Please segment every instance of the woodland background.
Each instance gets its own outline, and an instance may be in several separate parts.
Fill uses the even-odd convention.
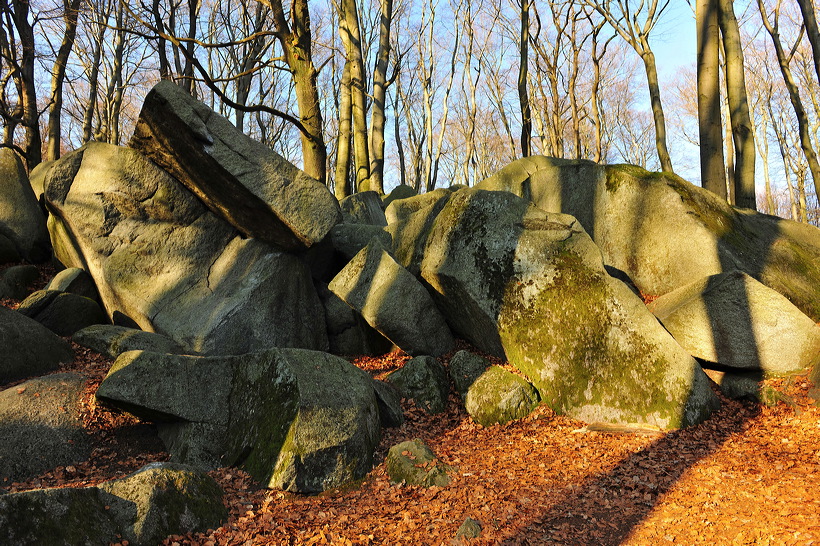
[[[693,0],[682,9],[666,0],[584,0],[575,2],[522,0],[276,0],[0,0],[0,115],[3,119],[2,145],[15,147],[30,169],[90,140],[126,144],[146,91],[161,78],[173,79],[240,127],[327,184],[339,198],[368,188],[383,192],[405,183],[423,192],[456,184],[472,185],[518,157],[534,154],[636,164],[652,170],[678,171],[740,205],[800,221],[820,223],[817,195],[820,171],[815,151],[820,144],[820,49],[815,0]],[[659,85],[653,45],[682,15],[697,18],[698,54],[671,84]]]

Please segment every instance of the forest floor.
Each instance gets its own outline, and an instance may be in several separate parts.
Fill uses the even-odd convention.
[[[820,397],[804,375],[766,381],[781,399],[770,406],[721,398],[723,408],[699,426],[666,433],[647,431],[620,433],[589,430],[581,422],[557,415],[542,406],[525,419],[485,428],[472,422],[453,393],[446,413],[431,416],[404,401],[406,422],[398,429],[384,429],[374,468],[361,483],[313,497],[265,489],[240,470],[228,467],[210,473],[223,487],[231,518],[221,528],[196,535],[168,537],[165,545],[368,544],[462,544],[453,537],[467,517],[481,522],[481,536],[464,543],[479,545],[504,544],[654,545],[659,544],[801,545],[820,544],[820,409],[812,396]],[[0,486],[10,492],[47,487],[85,486],[124,476],[150,462],[168,460],[153,427],[126,414],[113,413],[97,405],[93,393],[113,362],[90,350],[74,345],[77,358],[62,371],[77,371],[89,378],[82,405],[85,426],[95,446],[90,461],[56,469],[22,483],[0,482]],[[455,468],[449,486],[428,488],[390,484],[383,460],[390,446],[412,438],[421,438],[443,462]],[[378,378],[400,367],[408,357],[392,353],[379,358],[359,358],[352,361]]]

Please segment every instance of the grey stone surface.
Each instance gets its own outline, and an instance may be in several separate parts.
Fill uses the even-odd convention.
[[[480,356],[465,350],[460,350],[454,354],[449,363],[448,372],[451,380],[456,390],[463,400],[466,396],[471,385],[490,367],[491,363],[486,359]]]
[[[50,256],[51,247],[47,230],[45,217],[41,211],[21,161],[11,148],[0,148],[0,233],[12,243],[18,255],[22,258],[36,263],[46,261]]]
[[[0,392],[0,479],[19,481],[29,479],[55,467],[83,462],[89,457],[91,448],[82,424],[79,408],[81,394],[85,386],[85,377],[72,373],[61,373],[30,380]]]
[[[329,340],[330,352],[339,355],[381,355],[391,350],[393,344],[371,326],[367,322],[359,313],[355,311],[322,283],[317,283],[317,292],[324,307]]]
[[[390,373],[387,377],[387,381],[396,388],[402,397],[412,399],[422,408],[429,413],[434,414],[445,411],[449,393],[449,381],[447,373],[441,363],[432,356],[420,356],[407,361],[402,368]]]
[[[94,280],[87,272],[80,268],[72,267],[63,270],[57,273],[53,279],[46,285],[45,290],[55,290],[73,293],[90,299],[99,302],[99,297]]]
[[[374,451],[380,436],[379,413],[373,383],[369,375],[342,359],[325,353],[295,349],[274,349],[269,351],[229,357],[194,357],[134,351],[120,355],[96,394],[99,400],[147,419],[163,423],[160,433],[175,461],[209,467],[239,465],[266,486],[300,493],[317,493],[362,478],[372,467]]]
[[[10,309],[0,306],[0,384],[18,379],[38,375],[58,369],[61,363],[71,362],[74,356],[70,345],[38,322]]]
[[[0,297],[9,298],[17,300],[24,300],[30,293],[29,286],[33,284],[39,277],[39,271],[36,266],[30,265],[19,265],[9,267],[0,274]]]
[[[101,324],[89,326],[75,332],[72,336],[72,341],[80,345],[91,349],[110,358],[116,358],[122,353],[135,350],[144,350],[154,352],[173,354],[181,354],[186,351],[175,342],[165,336],[150,332],[146,332],[136,329],[114,325]]]
[[[490,426],[494,424],[504,424],[510,421],[527,416],[538,404],[539,400],[538,391],[525,379],[498,366],[491,366],[469,386],[465,400],[465,408],[474,421],[484,426]]]
[[[343,199],[340,203],[344,222],[348,223],[381,226],[386,226],[387,224],[380,195],[375,191],[366,191],[353,194]]]
[[[809,369],[820,361],[820,328],[783,296],[740,271],[734,271],[701,279],[658,298],[648,306],[681,346],[697,358],[731,368],[763,371],[767,376],[788,374]]]
[[[438,486],[443,487],[448,485],[450,481],[449,473],[453,468],[439,461],[430,448],[419,439],[398,443],[390,448],[386,460],[386,467],[387,473],[392,483],[404,483],[408,485],[420,485],[426,487]]]
[[[333,226],[342,219],[338,203],[326,186],[306,174],[264,145],[246,136],[226,119],[192,97],[180,87],[168,81],[163,81],[154,86],[145,99],[130,146],[140,150],[183,183],[214,211],[243,233],[290,250],[309,247],[322,240]]]
[[[326,350],[327,344],[322,309],[306,266],[298,258],[258,240],[240,237],[229,225],[207,210],[193,194],[135,150],[95,142],[61,158],[50,170],[46,180],[46,201],[53,213],[48,220],[58,259],[67,266],[84,268],[94,279],[106,311],[115,323],[131,325],[168,336],[189,351],[219,354],[235,354],[282,345]]]
[[[429,294],[413,275],[399,265],[378,241],[374,240],[353,259],[329,284],[329,289],[362,315],[369,324],[402,349],[412,355],[430,354],[438,356],[447,352],[453,347],[454,340],[445,321],[436,308]]]
[[[35,320],[55,333],[60,336],[70,336],[77,331],[94,324],[103,324],[108,322],[108,318],[98,304],[93,300],[73,293],[50,290],[33,293],[20,304],[18,311],[22,314]]]

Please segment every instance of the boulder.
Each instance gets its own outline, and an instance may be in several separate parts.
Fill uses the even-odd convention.
[[[9,148],[0,148],[0,233],[12,243],[17,254],[20,258],[36,263],[45,261],[51,257],[51,248],[45,220],[29,182],[24,166],[14,151]]]
[[[407,198],[417,196],[418,192],[410,186],[405,184],[398,184],[389,194],[384,196],[382,202],[383,209],[386,209],[394,200]]]
[[[34,292],[20,304],[18,311],[25,316],[30,317],[60,336],[70,336],[79,330],[91,325],[107,323],[109,319],[96,302],[88,298],[73,293],[48,290]]]
[[[742,399],[751,400],[757,402],[763,402],[761,396],[761,382],[764,378],[762,372],[758,371],[722,371],[705,369],[707,376],[719,386],[722,393],[727,397],[731,399]]]
[[[378,380],[374,380],[374,388],[379,409],[381,425],[386,428],[391,428],[400,427],[404,422],[404,417],[403,410],[401,406],[401,396],[397,389],[392,385],[386,382]]]
[[[324,238],[332,227],[342,219],[338,203],[326,186],[303,172],[263,144],[245,135],[228,121],[172,82],[160,81],[146,96],[130,146],[141,151],[158,165],[173,175],[220,216],[245,235],[263,240],[284,249],[292,250],[309,247]]]
[[[436,190],[419,195],[402,199],[393,200],[385,209],[385,215],[388,225],[406,220],[411,214],[434,205],[440,201],[448,199],[453,192],[448,189],[441,188]]]
[[[437,216],[446,205],[450,197],[449,192],[443,192],[440,198],[434,200],[426,206],[416,210],[388,225],[385,229],[391,236],[393,241],[393,254],[398,262],[416,277],[421,277],[420,270],[428,237]]]
[[[448,474],[453,468],[441,462],[430,449],[427,445],[417,438],[413,440],[400,443],[393,446],[389,449],[386,459],[386,471],[392,483],[404,483],[408,485],[419,485],[425,487],[439,486],[443,487],[449,484],[451,478]]]
[[[87,460],[91,450],[90,443],[84,430],[79,410],[80,401],[86,382],[84,377],[71,373],[61,373],[30,380],[0,392],[0,478],[15,481],[28,479],[59,466],[74,464]]]
[[[169,535],[199,532],[217,528],[227,519],[227,511],[222,503],[222,490],[212,478],[187,467],[164,463],[153,463],[122,479],[106,482],[94,487],[79,488],[41,489],[0,496],[0,542],[7,544],[41,544],[73,546],[84,544],[107,544],[127,540],[130,544],[147,546],[158,544]]]
[[[397,263],[378,241],[374,240],[353,259],[329,284],[329,289],[362,315],[367,322],[404,351],[412,355],[428,354],[439,355],[446,353],[453,347],[454,340],[444,319],[438,311],[426,289],[417,281],[415,277]]]
[[[466,398],[469,388],[491,365],[488,360],[480,356],[465,350],[460,350],[453,355],[449,362],[448,371],[451,380],[456,390],[463,400]]]
[[[325,353],[294,349],[273,349],[268,351],[228,357],[195,357],[135,351],[120,355],[97,391],[97,398],[103,402],[160,424],[160,433],[174,461],[210,468],[239,465],[266,486],[300,493],[317,493],[362,478],[372,468],[373,454],[380,435],[378,406],[371,376],[344,360]]]
[[[56,274],[46,286],[45,291],[54,290],[76,294],[95,301],[99,302],[99,297],[97,289],[93,279],[87,272],[80,268],[72,267],[63,270]]]
[[[783,295],[816,322],[820,320],[820,229],[809,225],[732,207],[716,195],[669,173],[652,173],[631,165],[598,165],[589,161],[556,159],[534,156],[513,162],[475,187],[480,189],[509,191],[523,197],[544,211],[568,213],[577,218],[601,249],[605,263],[627,273],[644,295],[662,295],[701,278],[734,270],[743,271]]]
[[[467,540],[481,537],[480,536],[482,531],[482,526],[479,520],[467,517],[457,531],[455,537],[457,539]]]
[[[538,404],[539,400],[538,392],[527,380],[498,366],[491,366],[468,388],[465,400],[465,408],[474,421],[484,426],[490,426],[494,424],[504,424],[513,420],[523,418],[533,411]]]
[[[38,279],[40,274],[38,268],[32,265],[19,265],[17,266],[12,266],[4,270],[0,276],[0,298],[8,298],[17,300],[21,300],[27,297],[30,293],[29,287]]]
[[[387,224],[381,199],[379,193],[375,191],[364,191],[349,196],[341,200],[340,205],[342,212],[344,222],[352,224],[359,224],[381,226],[386,226]]]
[[[436,219],[428,238],[420,273],[435,293],[436,301],[452,328],[480,350],[506,359],[528,376],[540,393],[543,401],[556,411],[589,422],[634,423],[673,429],[705,420],[718,402],[697,362],[678,345],[627,286],[607,275],[599,250],[574,217],[543,212],[510,193],[476,190],[455,192]]]
[[[386,378],[389,383],[395,387],[402,397],[414,400],[419,407],[432,414],[440,413],[445,411],[449,393],[449,384],[447,373],[441,363],[436,359],[430,356],[419,356],[407,361],[402,368],[390,373]]]
[[[363,317],[349,306],[340,298],[321,283],[317,283],[317,291],[324,307],[329,340],[330,352],[339,355],[380,355],[390,351],[394,345],[380,333],[368,324]]]
[[[368,244],[374,238],[379,240],[385,248],[392,248],[392,236],[381,227],[376,225],[342,223],[335,226],[330,233],[330,238],[334,250],[343,257],[345,265],[350,260]]]
[[[809,369],[820,360],[820,328],[783,296],[740,271],[732,271],[699,280],[666,294],[651,303],[649,307],[683,348],[697,358],[726,367],[747,370],[762,370],[766,376],[782,375]]]
[[[51,212],[49,223],[58,259],[67,266],[84,268],[94,279],[104,306],[112,322],[166,335],[189,351],[218,354],[236,354],[278,346],[327,349],[323,312],[307,268],[298,258],[258,240],[245,238],[205,208],[193,194],[135,150],[99,143],[92,143],[63,157],[50,169],[46,181],[46,200]]]
[[[181,354],[186,351],[172,340],[159,334],[116,325],[99,324],[90,326],[77,331],[72,336],[72,341],[83,347],[89,348],[109,358],[115,359],[122,353],[135,350],[142,350],[170,354]]]
[[[38,202],[41,202],[43,198],[44,188],[44,184],[46,176],[51,167],[55,162],[55,160],[50,160],[48,161],[43,161],[34,167],[29,174],[29,182],[32,189]]]
[[[61,363],[71,362],[74,356],[70,345],[38,322],[0,305],[0,356],[0,383],[5,383],[18,379],[38,375],[56,370]]]

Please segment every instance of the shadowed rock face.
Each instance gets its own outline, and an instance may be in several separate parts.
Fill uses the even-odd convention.
[[[701,278],[734,270],[743,271],[783,295],[816,322],[820,320],[820,231],[816,227],[732,207],[711,192],[695,186],[673,174],[653,173],[631,165],[598,165],[588,161],[559,159],[536,156],[513,162],[476,186],[480,189],[509,191],[526,199],[544,211],[570,214],[578,219],[601,250],[605,263],[627,273],[643,294],[661,295]]]
[[[243,238],[229,225],[209,211],[191,192],[135,150],[94,142],[59,159],[47,174],[45,197],[52,214],[48,222],[58,259],[67,266],[82,267],[93,276],[105,309],[114,322],[164,334],[188,350],[216,354],[234,354],[280,346],[327,349],[327,340],[322,309],[306,267],[299,259],[258,240]]]
[[[434,221],[426,245],[420,270],[452,328],[483,350],[506,358],[526,374],[539,391],[542,400],[557,411],[590,422],[637,423],[667,428],[691,425],[705,419],[718,404],[699,365],[670,336],[628,287],[607,275],[598,249],[577,221],[568,215],[545,213],[510,193],[463,189],[453,195]]]
[[[50,245],[44,217],[37,202],[37,198],[32,189],[22,163],[13,150],[9,148],[0,148],[0,235],[11,243],[17,256],[8,256],[10,262],[23,259],[35,262],[44,262],[50,257]]]
[[[307,248],[322,240],[342,216],[338,203],[326,187],[300,170],[264,145],[246,136],[227,120],[171,82],[161,81],[147,95],[130,144],[174,176],[201,199],[212,210],[244,234],[289,250]]]

